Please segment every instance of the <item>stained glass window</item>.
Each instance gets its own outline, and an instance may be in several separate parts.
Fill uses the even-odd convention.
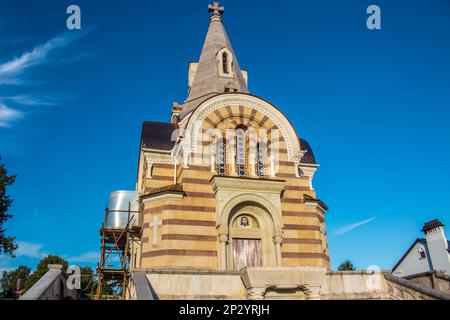
[[[266,153],[266,147],[265,143],[261,142],[257,144],[256,164],[256,170],[257,176],[262,177],[266,175],[265,169]]]
[[[236,131],[236,171],[239,177],[240,176],[245,176],[246,174],[246,141],[245,130],[242,128],[238,128]]]
[[[225,139],[221,138],[217,140],[216,147],[216,170],[219,175],[225,175],[226,173],[226,146]]]

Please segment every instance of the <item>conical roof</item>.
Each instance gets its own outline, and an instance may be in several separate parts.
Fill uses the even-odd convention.
[[[223,13],[223,8],[218,7],[218,3],[209,6],[210,11],[215,11],[210,19],[210,23],[193,80],[189,90],[189,95],[182,108],[181,117],[183,117],[194,109],[203,101],[211,96],[223,93],[227,88],[234,92],[243,92],[248,93],[247,85],[235,54],[224,27],[220,13]],[[231,67],[231,72],[225,75],[218,69],[221,68],[219,55],[225,51],[232,54],[227,58],[232,60]]]

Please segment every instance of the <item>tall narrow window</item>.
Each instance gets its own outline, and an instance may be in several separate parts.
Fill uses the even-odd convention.
[[[222,69],[224,74],[229,74],[228,58],[228,54],[227,52],[223,52],[222,57]]]
[[[236,171],[239,177],[240,176],[245,176],[246,174],[246,139],[245,130],[241,127],[240,127],[236,129]]]
[[[219,175],[225,175],[226,173],[226,146],[225,139],[221,138],[219,138],[216,143],[216,170]]]
[[[266,147],[265,143],[261,142],[257,143],[256,165],[256,172],[257,176],[262,177],[266,176],[265,164],[266,158]]]
[[[217,68],[218,74],[220,77],[231,78],[234,76],[233,69],[233,54],[230,50],[226,48],[222,48],[222,49],[218,51],[215,58],[216,58]],[[232,92],[232,90],[229,91]]]

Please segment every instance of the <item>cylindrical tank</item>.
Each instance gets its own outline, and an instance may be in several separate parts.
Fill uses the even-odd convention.
[[[123,190],[115,191],[110,193],[109,203],[108,208],[108,215],[105,228],[123,228],[127,226],[128,219],[130,219],[129,227],[137,225],[138,221],[139,205],[138,199],[138,195],[136,191]]]

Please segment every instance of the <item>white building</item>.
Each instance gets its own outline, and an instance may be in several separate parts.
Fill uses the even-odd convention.
[[[425,239],[421,238],[417,239],[393,268],[392,273],[395,275],[403,277],[435,270],[443,272],[448,275],[450,275],[450,258],[449,243],[446,238],[443,226],[445,226],[438,220],[436,219],[429,222],[425,223],[421,231],[425,233]]]

